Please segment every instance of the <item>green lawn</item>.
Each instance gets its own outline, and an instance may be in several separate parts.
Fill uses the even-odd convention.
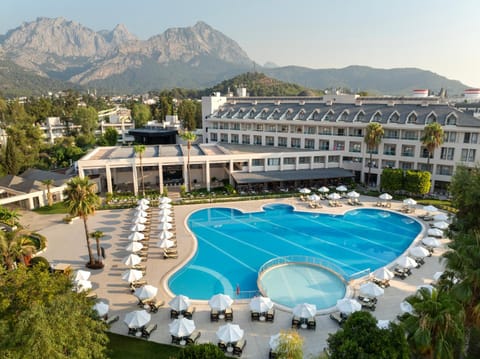
[[[63,202],[59,202],[55,203],[51,206],[46,206],[35,209],[33,211],[39,214],[67,214],[67,210]]]
[[[108,357],[112,359],[129,359],[133,358],[138,359],[175,359],[181,349],[176,347],[135,338],[112,333],[107,333],[110,340],[108,347]]]

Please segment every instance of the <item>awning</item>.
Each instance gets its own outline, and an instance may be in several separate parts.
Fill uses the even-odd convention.
[[[278,182],[287,181],[310,180],[332,179],[337,178],[349,178],[354,177],[354,174],[350,171],[340,168],[324,168],[326,169],[302,170],[272,171],[254,172],[235,172],[231,174],[237,184],[250,184],[259,183]]]

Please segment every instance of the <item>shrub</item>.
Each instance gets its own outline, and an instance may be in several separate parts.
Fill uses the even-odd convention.
[[[211,343],[205,343],[207,344],[192,345],[187,347],[182,350],[179,355],[179,359],[196,359],[200,358],[205,359],[224,359],[225,357],[224,353],[215,345]]]
[[[30,266],[34,267],[35,266],[42,266],[47,270],[49,269],[50,265],[49,261],[46,258],[39,256],[35,257],[33,257],[30,261]]]

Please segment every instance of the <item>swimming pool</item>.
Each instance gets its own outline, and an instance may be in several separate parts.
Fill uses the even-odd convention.
[[[197,211],[188,216],[187,224],[196,237],[198,244],[197,252],[189,262],[169,279],[169,287],[173,293],[186,295],[191,298],[205,300],[217,293],[224,293],[236,297],[248,297],[258,294],[257,281],[258,270],[266,262],[273,258],[294,255],[302,255],[324,259],[340,268],[345,277],[369,269],[374,270],[390,263],[405,251],[422,229],[420,223],[404,215],[384,210],[371,208],[354,209],[340,215],[295,211],[292,206],[283,204],[271,204],[263,207],[263,211],[250,213],[246,213],[230,208],[210,208]]]

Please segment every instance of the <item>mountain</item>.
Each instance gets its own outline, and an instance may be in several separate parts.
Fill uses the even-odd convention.
[[[97,32],[78,23],[61,18],[39,18],[34,21],[25,23],[0,36],[0,60],[15,64],[25,71],[47,79],[71,82],[64,87],[71,87],[71,83],[112,93],[139,93],[176,87],[187,88],[207,88],[240,74],[250,71],[255,64],[236,42],[203,22],[197,22],[193,27],[171,28],[146,40],[142,40],[131,34],[124,25],[119,24],[112,30],[102,30]],[[352,66],[342,69],[314,69],[292,66],[278,68],[269,63],[264,67],[258,66],[258,70],[277,79],[298,84],[305,87],[320,89],[338,87],[387,94],[409,94],[413,88],[429,88],[437,91],[443,87],[451,94],[461,92],[467,87],[457,81],[450,80],[431,72],[418,69],[397,69],[385,70],[359,66]]]

